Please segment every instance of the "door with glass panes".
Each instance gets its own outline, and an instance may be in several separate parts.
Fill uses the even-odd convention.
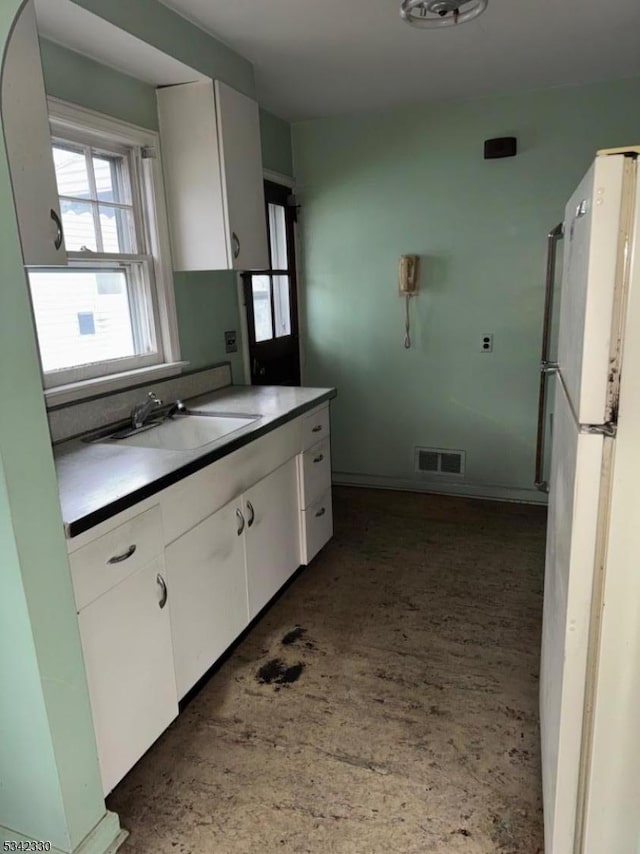
[[[300,371],[294,229],[295,209],[289,202],[291,189],[266,180],[265,185],[265,197],[269,238],[270,266],[268,270],[244,274],[243,279],[248,329],[251,383],[261,385],[300,385]]]

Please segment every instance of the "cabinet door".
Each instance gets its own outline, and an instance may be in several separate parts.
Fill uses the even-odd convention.
[[[25,6],[17,22],[7,49],[2,78],[2,121],[5,137],[14,198],[25,265],[65,265],[66,258],[51,143],[33,3],[29,2]]]
[[[246,536],[246,555],[250,618],[254,617],[288,579],[300,564],[299,513],[296,461],[292,459],[254,486],[244,494],[244,514],[247,521]]]
[[[98,750],[104,792],[108,794],[178,714],[169,611],[170,590],[163,591],[164,565],[162,559],[158,558],[84,608],[78,616]]]
[[[226,505],[168,546],[165,553],[171,601],[171,619],[177,688],[180,699],[190,689],[244,629],[249,621],[248,612],[243,530],[244,520],[241,514],[241,503],[239,499]]]
[[[260,133],[259,108],[256,102],[217,80],[215,86],[219,141],[226,202],[233,269],[238,270],[268,269],[270,265],[267,238]]]
[[[173,263],[176,270],[186,271],[231,269],[231,257],[224,206],[223,180],[221,174],[213,81],[201,81],[157,89],[157,97],[163,172],[169,219]]]

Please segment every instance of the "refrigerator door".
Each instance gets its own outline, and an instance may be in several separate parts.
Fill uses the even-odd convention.
[[[637,391],[640,374],[640,178],[637,184],[634,236],[630,244],[629,300],[624,337],[624,361],[621,379],[619,416],[609,504],[607,544],[598,603],[599,633],[591,667],[593,692],[590,705],[593,710],[586,750],[582,854],[596,854],[640,851],[640,507],[637,486],[640,482],[640,396]]]
[[[595,555],[598,538],[598,514],[604,439],[602,435],[580,432],[563,385],[560,380],[556,385],[554,405],[554,434],[552,450],[543,618],[540,696],[543,795],[545,826],[545,854],[568,854],[573,851],[578,799],[583,714]]]
[[[622,155],[599,156],[568,203],[565,211],[563,277],[559,325],[558,361],[571,406],[579,423],[597,425],[615,421],[616,409],[622,285],[625,261],[625,232],[621,227],[633,188],[632,182],[625,179],[634,167],[634,161]]]

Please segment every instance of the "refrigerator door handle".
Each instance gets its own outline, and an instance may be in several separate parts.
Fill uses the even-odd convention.
[[[548,233],[547,246],[547,258],[541,356],[536,449],[535,468],[535,487],[541,491],[548,492],[548,485],[544,479],[544,454],[545,422],[547,387],[547,375],[555,373],[559,370],[559,365],[549,360],[551,330],[555,276],[557,244],[564,234],[563,224],[561,222]]]

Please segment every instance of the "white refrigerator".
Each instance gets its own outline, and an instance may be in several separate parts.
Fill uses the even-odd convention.
[[[537,482],[549,495],[540,685],[540,704],[545,854],[640,854],[640,198],[637,163],[640,147],[600,152],[567,205],[563,223],[551,232],[543,352]],[[563,259],[557,318],[557,359],[550,359],[550,338],[553,327],[554,250],[562,237]],[[544,447],[545,433],[551,438],[548,484],[544,480]],[[551,432],[546,428],[552,403]]]

